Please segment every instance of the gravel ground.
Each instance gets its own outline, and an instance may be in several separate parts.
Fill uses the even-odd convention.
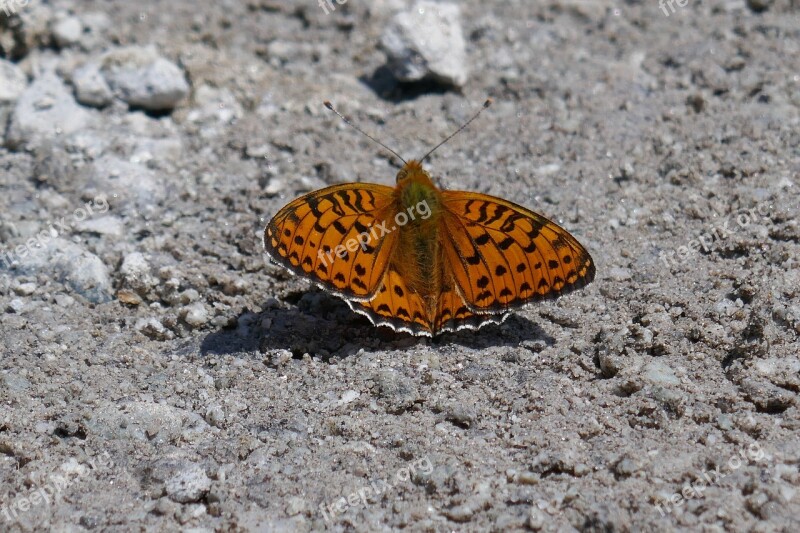
[[[800,169],[800,7],[790,0],[648,1],[466,1],[454,5],[396,0],[164,2],[6,0],[0,3],[0,336],[0,531],[313,531],[482,531],[800,531],[800,280],[798,208]],[[324,109],[326,98],[403,156],[419,156],[468,118],[490,96],[496,104],[431,158],[429,167],[443,186],[504,196],[551,217],[574,233],[598,263],[595,283],[562,299],[525,308],[501,324],[425,339],[374,327],[338,299],[266,262],[260,238],[266,221],[292,197],[329,184],[354,180],[393,184],[396,160]]]

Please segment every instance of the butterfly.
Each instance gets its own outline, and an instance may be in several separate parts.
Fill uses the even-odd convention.
[[[421,164],[431,151],[419,160],[408,160],[397,174],[395,187],[364,183],[338,184],[305,194],[281,208],[264,229],[264,248],[273,261],[345,300],[353,311],[367,316],[373,324],[417,335],[434,336],[442,332],[478,328],[486,324],[503,322],[512,310],[530,302],[558,297],[589,284],[595,277],[595,265],[589,253],[569,232],[545,217],[512,202],[485,194],[439,189]],[[477,114],[458,131],[475,119]]]

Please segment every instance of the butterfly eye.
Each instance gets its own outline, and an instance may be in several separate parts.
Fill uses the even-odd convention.
[[[398,183],[407,177],[407,173],[406,171],[401,169],[398,173],[396,177],[396,182]]]

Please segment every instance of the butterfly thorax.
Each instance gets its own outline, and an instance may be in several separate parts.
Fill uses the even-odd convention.
[[[396,208],[398,212],[403,211],[409,215],[408,223],[397,228],[400,232],[398,241],[399,253],[397,257],[403,258],[402,264],[397,265],[408,282],[408,287],[418,293],[425,301],[430,312],[434,312],[437,297],[441,291],[441,238],[439,234],[440,222],[443,208],[441,192],[433,183],[428,173],[415,161],[409,161],[398,174],[398,182],[396,192]]]
[[[404,209],[426,208],[432,213],[438,213],[441,208],[441,192],[434,184],[429,174],[422,168],[421,164],[415,161],[410,161],[398,172],[397,179],[397,187],[396,192],[398,197],[402,204]],[[426,209],[417,209],[424,215]],[[423,203],[426,205],[419,205]]]

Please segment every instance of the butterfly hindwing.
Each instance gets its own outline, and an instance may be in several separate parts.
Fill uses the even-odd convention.
[[[484,194],[456,191],[442,191],[444,209],[443,230],[448,237],[445,242],[446,260],[452,269],[455,281],[471,308],[478,312],[499,312],[531,301],[556,297],[584,286],[594,279],[595,266],[589,254],[567,231],[548,219],[517,204]]]
[[[424,301],[419,294],[411,289],[404,278],[394,266],[390,265],[386,272],[383,282],[371,300],[349,303],[352,309],[367,316],[375,325],[387,325],[396,330],[405,331],[414,334],[424,334],[431,329],[432,324]]]

